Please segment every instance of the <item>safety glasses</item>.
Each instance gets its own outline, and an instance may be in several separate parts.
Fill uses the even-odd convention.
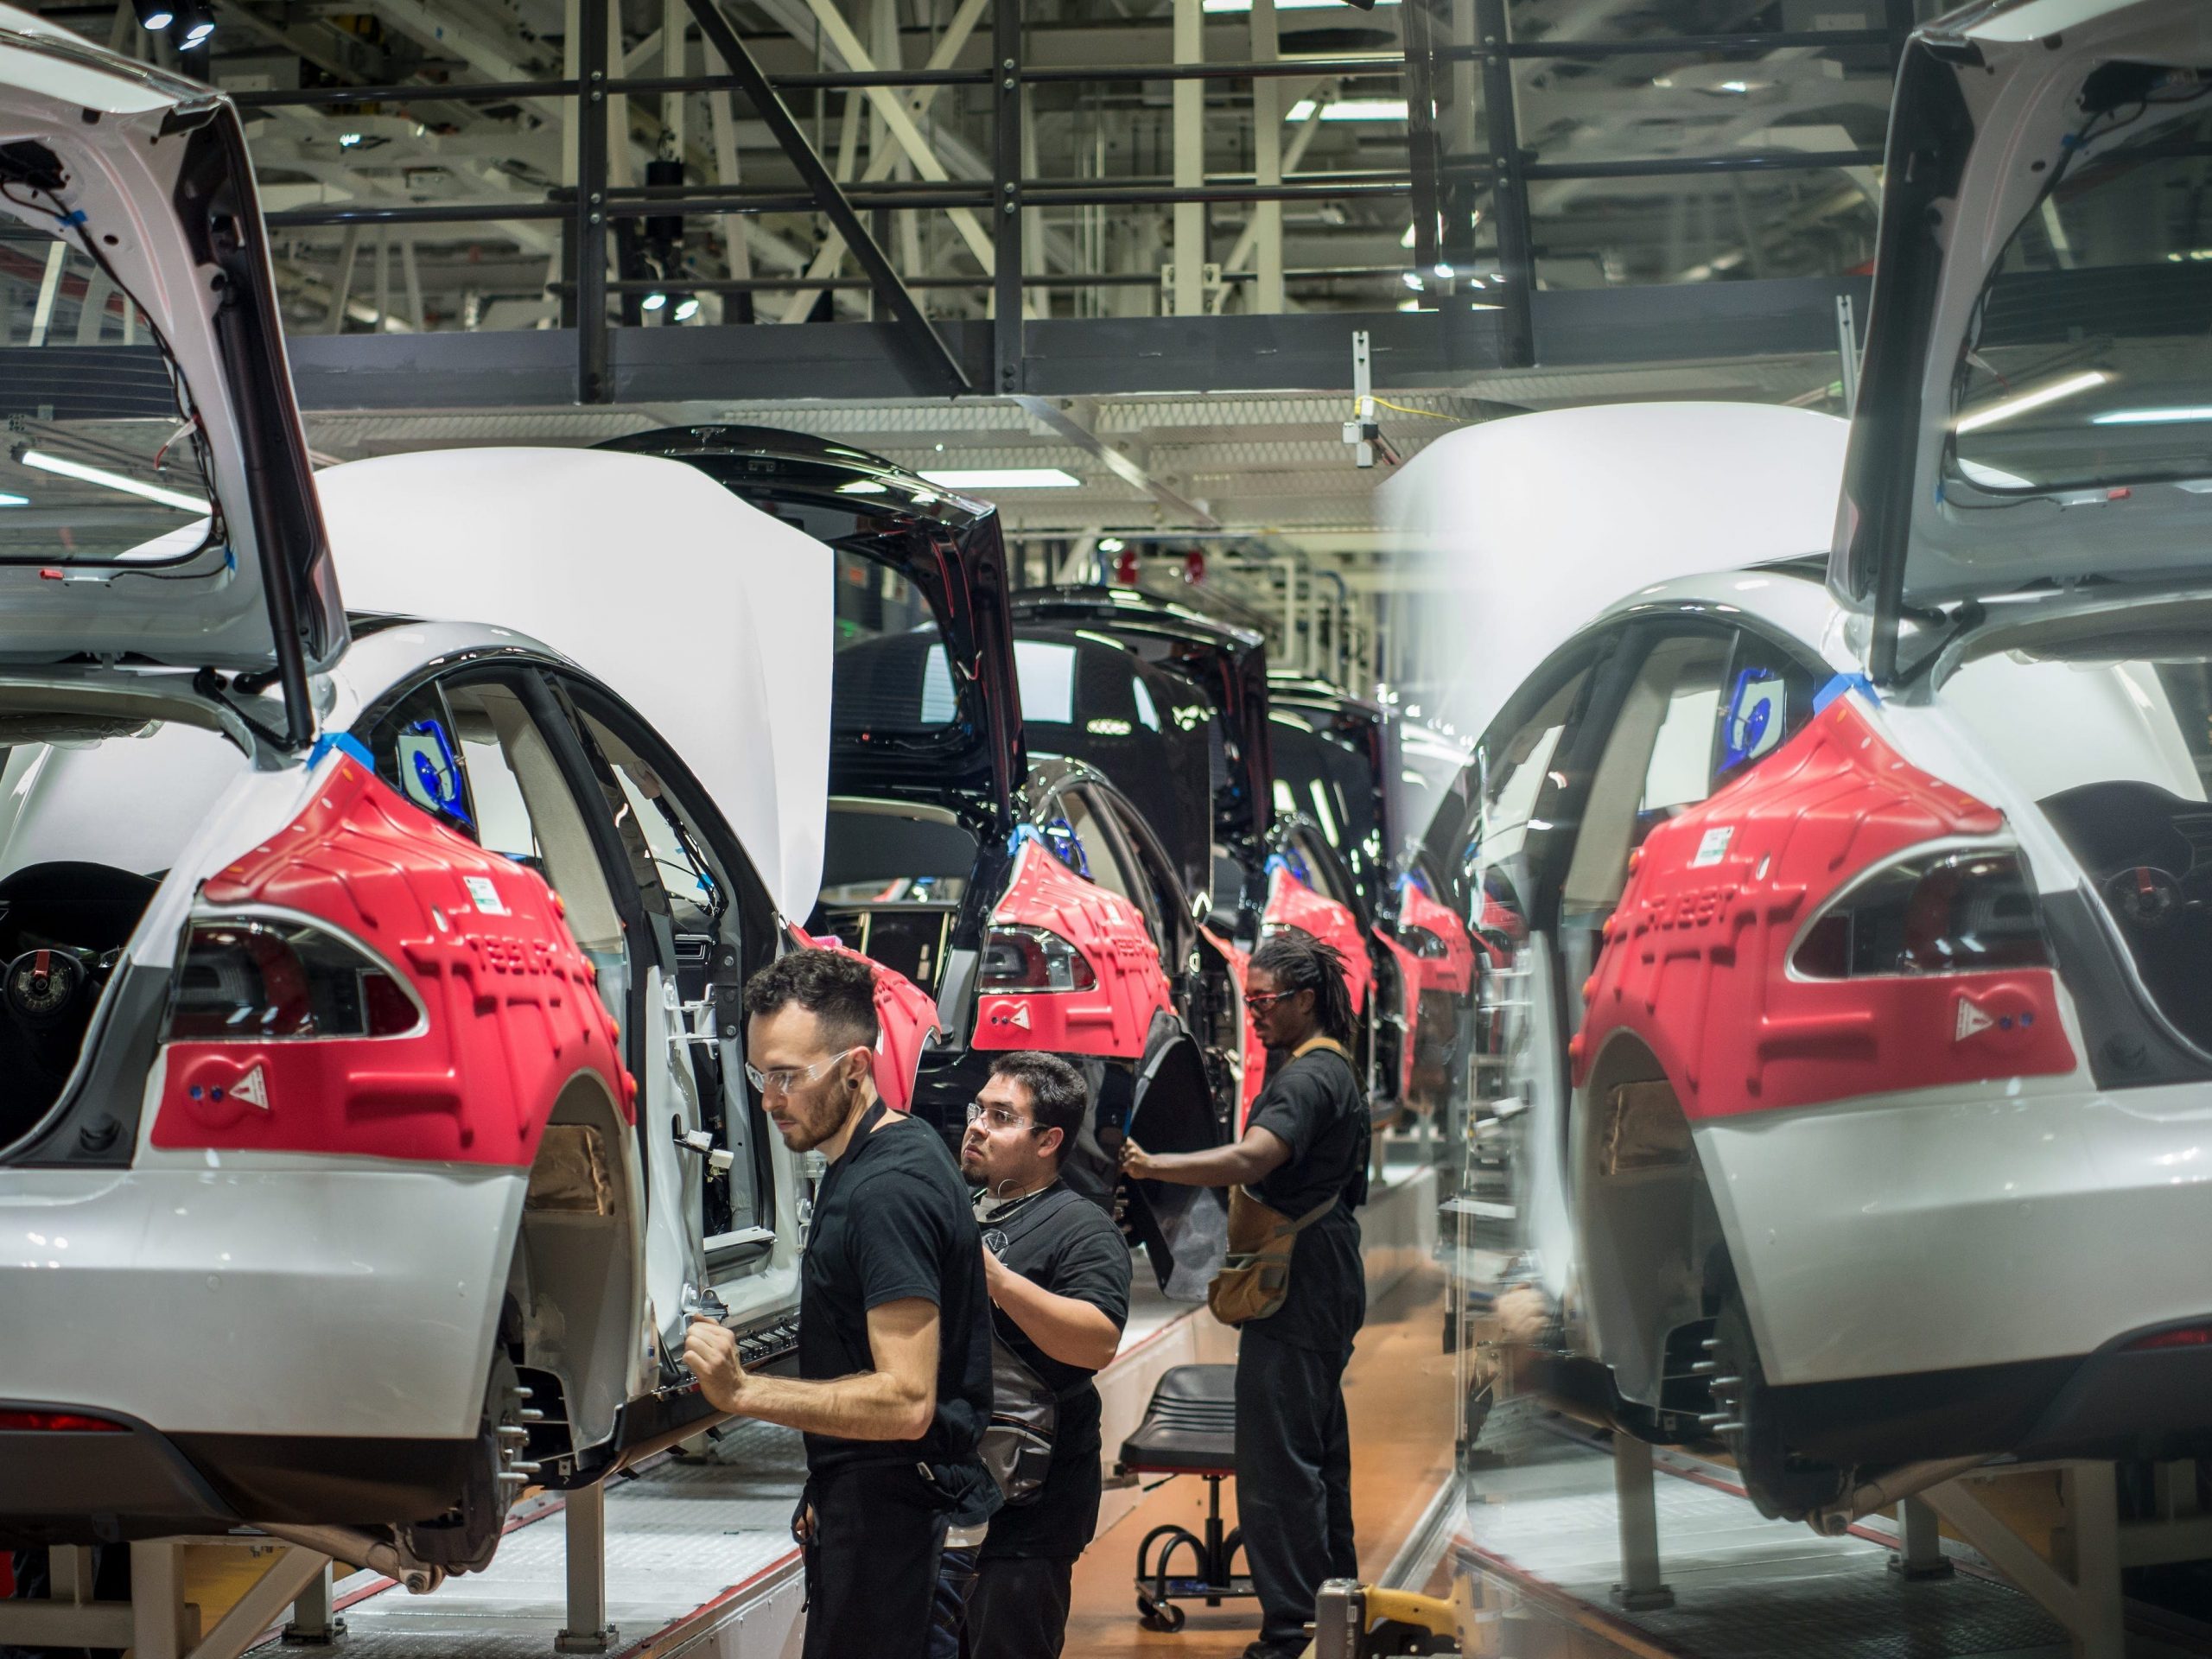
[[[764,1095],[772,1092],[787,1095],[797,1088],[812,1084],[852,1053],[867,1052],[866,1046],[855,1046],[807,1067],[781,1067],[763,1073],[748,1063],[744,1065],[744,1074],[752,1086]]]

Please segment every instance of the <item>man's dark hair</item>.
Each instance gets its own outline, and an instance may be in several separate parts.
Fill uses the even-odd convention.
[[[1354,1023],[1343,957],[1336,949],[1297,928],[1286,928],[1262,939],[1251,957],[1250,968],[1266,970],[1286,994],[1313,990],[1317,1022],[1323,1034],[1349,1046],[1353,1040]]]
[[[1027,1090],[1033,1118],[1040,1128],[1056,1128],[1062,1131],[1062,1141],[1053,1157],[1063,1161],[1071,1150],[1090,1103],[1090,1090],[1080,1071],[1059,1057],[1033,1050],[999,1054],[991,1061],[990,1076],[1008,1077]]]
[[[826,949],[809,948],[789,952],[755,973],[743,987],[743,1012],[748,1019],[772,1014],[793,1004],[817,1016],[825,1040],[836,1050],[875,1046],[880,1032],[874,1003],[874,970],[867,958]]]

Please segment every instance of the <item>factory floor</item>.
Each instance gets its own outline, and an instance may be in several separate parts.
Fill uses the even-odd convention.
[[[1346,1375],[1345,1391],[1353,1444],[1353,1507],[1363,1579],[1377,1579],[1403,1548],[1453,1469],[1453,1359],[1441,1351],[1442,1283],[1440,1273],[1426,1266],[1407,1274],[1373,1305]],[[1187,1605],[1187,1625],[1177,1634],[1146,1631],[1139,1625],[1132,1582],[1136,1544],[1153,1526],[1175,1522],[1201,1532],[1207,1506],[1205,1484],[1185,1477],[1154,1491],[1098,1537],[1077,1567],[1066,1652],[1090,1659],[1137,1654],[1179,1654],[1194,1659],[1239,1655],[1257,1632],[1257,1605],[1249,1601]],[[1235,1525],[1233,1486],[1224,1485],[1224,1523]]]

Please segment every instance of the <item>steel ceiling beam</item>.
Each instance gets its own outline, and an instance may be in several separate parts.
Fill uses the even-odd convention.
[[[878,298],[897,326],[898,336],[919,388],[956,395],[975,391],[967,373],[909,291],[715,0],[685,0],[706,41],[724,63],[812,194],[817,204],[874,283]]]

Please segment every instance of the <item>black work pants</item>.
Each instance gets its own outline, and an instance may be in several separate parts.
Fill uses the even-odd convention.
[[[1071,1599],[1072,1559],[1015,1557],[992,1559],[986,1554],[980,1561],[967,1606],[964,1659],[1060,1659]]]
[[[925,1659],[946,1519],[936,1493],[909,1462],[848,1468],[810,1478],[806,1490],[814,1516],[812,1536],[804,1551],[807,1602],[803,1659]]]
[[[1289,1653],[1302,1649],[1319,1586],[1325,1579],[1357,1575],[1350,1492],[1351,1448],[1342,1380],[1351,1351],[1319,1352],[1270,1340],[1254,1326],[1242,1331],[1236,1381],[1237,1510],[1243,1551],[1262,1610],[1261,1641]]]

